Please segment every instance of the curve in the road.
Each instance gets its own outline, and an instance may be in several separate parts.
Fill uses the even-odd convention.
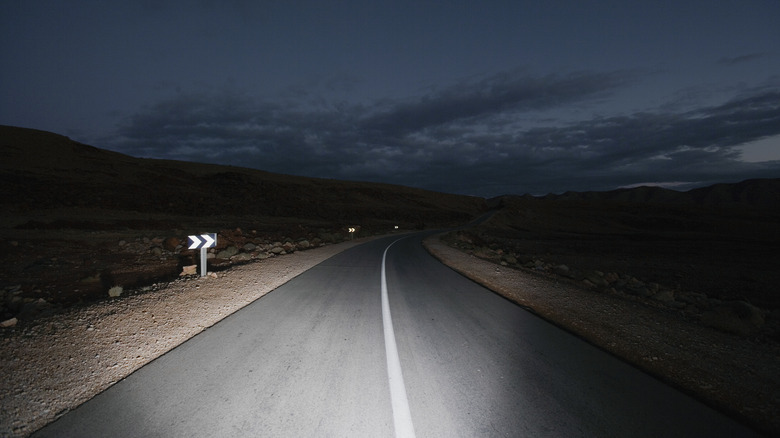
[[[427,437],[487,436],[712,437],[759,436],[752,430],[545,321],[444,266],[422,249],[421,240],[429,233],[417,233],[400,240],[397,236],[378,239],[347,250],[325,261],[177,347],[35,434],[39,437],[108,437],[322,436],[389,437],[412,433]],[[403,395],[407,405],[398,407],[395,393]]]
[[[386,276],[386,261],[387,253],[392,245],[404,238],[400,238],[389,244],[383,251],[381,271],[381,286],[382,314],[388,377],[390,389],[395,431],[396,438],[414,438],[415,434],[399,357],[394,332],[388,296]]]

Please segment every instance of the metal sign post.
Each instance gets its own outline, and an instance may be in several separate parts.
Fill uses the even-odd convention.
[[[189,242],[189,249],[200,249],[201,277],[205,277],[207,274],[207,249],[216,246],[217,237],[217,233],[208,233],[210,234],[192,235],[188,236]]]
[[[203,277],[207,276],[207,248],[201,246],[200,251],[200,258],[201,272],[200,276]]]

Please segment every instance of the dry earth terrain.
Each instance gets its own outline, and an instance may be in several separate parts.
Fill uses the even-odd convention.
[[[358,237],[384,233],[396,229],[418,229],[463,224],[485,209],[484,199],[444,194],[391,185],[294,177],[235,167],[136,158],[78,143],[62,136],[35,130],[0,126],[0,247],[0,321],[32,319],[72,305],[106,298],[111,287],[139,288],[163,279],[172,279],[198,258],[196,250],[186,250],[187,236],[207,232],[220,234],[209,264],[215,270],[259,258]],[[358,231],[351,236],[346,228],[355,227]]]
[[[443,262],[459,272],[564,329],[710,405],[772,436],[780,434],[780,352],[780,344],[764,339],[730,334],[698,323],[677,312],[660,307],[655,300],[615,292],[605,293],[558,275],[540,272],[527,268],[510,267],[460,251],[447,244],[448,239],[433,238],[426,241],[427,249]]]
[[[91,303],[86,306],[72,306],[48,316],[42,316],[21,326],[6,329],[0,338],[0,366],[3,370],[0,379],[0,436],[25,437],[96,395],[141,367],[320,262],[352,246],[366,242],[364,238],[252,262],[203,277],[191,275],[169,282],[157,283],[139,290],[125,291],[120,297]]]
[[[545,197],[509,196],[491,200],[442,194],[390,185],[298,178],[233,167],[134,158],[80,144],[52,133],[0,126],[0,147],[5,158],[0,164],[0,323],[0,358],[2,362],[0,435],[24,436],[173,347],[331,254],[370,236],[401,230],[449,227],[466,223],[491,207],[497,212],[480,226],[455,231],[427,243],[432,252],[459,271],[602,348],[773,435],[780,435],[780,384],[780,301],[776,289],[780,276],[780,180],[749,181],[683,193],[647,187],[603,193],[570,193]],[[187,234],[219,232],[219,245],[210,251],[209,268],[218,278],[178,277],[193,265],[198,255],[185,247]],[[348,226],[360,227],[353,237],[345,231]]]

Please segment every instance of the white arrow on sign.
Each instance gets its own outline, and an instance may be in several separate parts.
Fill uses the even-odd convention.
[[[213,234],[191,235],[188,238],[190,242],[188,249],[209,248],[216,246],[217,235],[215,233]]]

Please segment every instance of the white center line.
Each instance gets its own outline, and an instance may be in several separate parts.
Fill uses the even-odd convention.
[[[394,241],[384,250],[381,269],[381,294],[384,335],[388,375],[391,396],[395,433],[396,438],[414,438],[415,434],[403,378],[394,332],[390,310],[387,289],[385,264],[387,252],[392,245],[403,238]]]

